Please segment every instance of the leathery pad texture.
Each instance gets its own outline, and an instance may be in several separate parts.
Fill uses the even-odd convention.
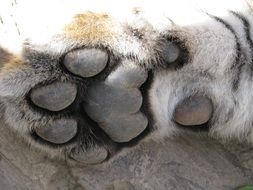
[[[28,91],[26,101],[18,105],[20,110],[24,110],[20,117],[20,126],[30,126],[30,133],[28,135],[35,145],[54,153],[63,151],[66,157],[79,163],[86,164],[97,164],[107,160],[123,148],[131,146],[137,143],[152,131],[152,111],[149,107],[149,100],[148,92],[152,82],[151,75],[147,74],[152,72],[143,67],[133,59],[129,58],[117,58],[106,49],[94,48],[84,48],[70,51],[60,58],[51,57],[43,54],[37,56],[34,52],[26,56],[35,62],[30,64],[38,70],[36,74],[40,81],[32,87],[28,87]],[[209,121],[212,115],[212,102],[207,97],[197,96],[186,99],[179,103],[174,111],[174,121],[179,124],[188,128],[201,125]],[[165,43],[164,50],[161,55],[166,65],[175,64],[181,55],[181,50],[178,45],[171,42]],[[9,115],[12,110],[8,109]],[[24,119],[26,122],[22,123]]]
[[[71,51],[64,56],[60,64],[61,70],[70,76],[71,80],[53,80],[48,83],[40,84],[31,89],[28,98],[30,104],[34,109],[50,116],[56,115],[56,118],[47,123],[47,125],[34,128],[32,135],[37,142],[53,147],[72,147],[68,154],[69,158],[78,162],[86,164],[95,164],[100,163],[107,159],[124,146],[138,138],[148,127],[148,119],[141,110],[143,99],[140,87],[144,84],[148,77],[148,71],[143,68],[136,66],[139,65],[130,60],[114,60],[106,50],[91,48],[85,48]]]

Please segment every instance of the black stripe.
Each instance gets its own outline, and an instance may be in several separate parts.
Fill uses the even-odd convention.
[[[247,21],[246,17],[237,12],[231,11],[230,11],[232,14],[242,21],[242,22],[244,26],[244,30],[247,42],[250,48],[251,57],[250,58],[250,64],[253,64],[253,41],[250,34],[250,24],[248,20]],[[251,67],[252,72],[253,71],[253,67]]]
[[[212,15],[211,15],[207,13],[207,15],[214,19],[215,20],[220,23],[233,34],[234,37],[236,42],[236,56],[235,60],[230,69],[233,70],[237,69],[236,75],[232,83],[232,88],[235,92],[238,88],[240,79],[241,71],[242,66],[245,64],[242,60],[241,62],[242,52],[242,50],[240,42],[238,37],[236,33],[230,24],[228,23],[223,19],[219,17]]]
[[[249,22],[246,17],[239,13],[238,12],[230,11],[230,12],[241,20],[244,26],[244,29],[246,36],[247,41],[250,46],[251,50],[253,50],[253,40],[251,39],[250,32],[250,26]]]

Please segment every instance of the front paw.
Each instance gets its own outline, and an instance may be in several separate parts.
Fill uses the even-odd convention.
[[[32,59],[32,65],[11,71],[1,79],[13,83],[23,83],[25,88],[19,90],[27,89],[26,92],[22,92],[19,97],[16,93],[9,92],[8,96],[3,97],[6,109],[5,114],[5,118],[12,128],[33,145],[48,152],[53,155],[67,155],[68,158],[87,164],[99,163],[108,159],[124,147],[130,144],[148,128],[148,119],[141,111],[143,99],[140,89],[147,79],[148,75],[146,70],[138,66],[134,61],[123,58],[115,58],[114,55],[105,50],[94,48],[85,48],[68,52],[64,56],[54,60],[51,57],[49,62],[47,55],[37,54],[38,60]],[[15,80],[13,79],[20,73],[28,73]]]

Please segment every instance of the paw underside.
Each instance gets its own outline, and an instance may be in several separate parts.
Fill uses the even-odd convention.
[[[46,122],[41,122],[38,120],[36,125],[31,127],[29,134],[34,143],[51,151],[58,150],[63,150],[69,159],[86,164],[93,164],[100,163],[109,159],[123,148],[135,145],[137,143],[147,135],[152,132],[152,109],[149,105],[148,93],[152,82],[153,71],[145,69],[139,63],[134,60],[124,58],[117,58],[109,51],[104,48],[93,48],[74,49],[64,55],[56,65],[57,69],[52,69],[65,76],[64,80],[60,77],[51,78],[40,83],[33,87],[26,96],[26,103],[32,111],[38,113],[42,119],[46,118]],[[208,98],[201,96],[193,96],[182,101],[175,110],[174,115],[174,119],[178,126],[200,126],[208,122],[212,113],[212,103]],[[174,64],[180,56],[182,51],[178,44],[167,42],[167,46],[164,47],[163,64],[167,65]],[[161,69],[167,69],[171,67],[165,67]]]
[[[59,68],[67,75],[69,80],[63,81],[52,81],[40,84],[31,89],[27,96],[27,101],[30,107],[35,111],[52,118],[46,126],[41,126],[33,129],[31,135],[36,142],[54,149],[72,147],[68,154],[69,158],[86,164],[99,163],[109,158],[121,149],[122,147],[132,145],[149,131],[148,120],[142,106],[144,99],[140,89],[148,77],[148,71],[140,67],[131,60],[120,60],[112,56],[106,49],[89,48],[74,50],[66,54],[60,61]]]

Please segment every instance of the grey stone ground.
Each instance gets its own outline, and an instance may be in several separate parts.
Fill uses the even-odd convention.
[[[240,145],[229,144],[225,147],[217,142],[204,136],[189,135],[172,140],[168,140],[162,144],[151,142],[146,143],[117,158],[108,164],[104,165],[84,167],[76,166],[70,166],[62,161],[51,160],[42,153],[32,150],[23,142],[14,135],[7,129],[5,124],[1,120],[0,133],[0,190],[7,190],[84,190],[171,190],[231,190],[238,186],[246,184],[253,184],[253,148]]]

